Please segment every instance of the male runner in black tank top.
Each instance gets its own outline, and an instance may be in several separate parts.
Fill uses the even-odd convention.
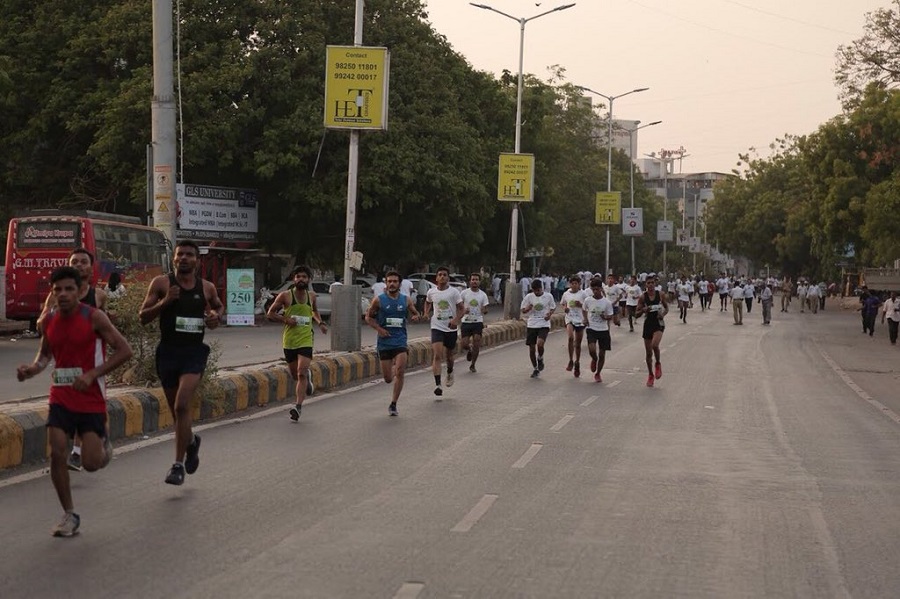
[[[86,248],[80,247],[71,251],[68,261],[68,265],[75,268],[81,277],[81,286],[79,292],[79,298],[80,302],[99,309],[103,312],[107,312],[107,293],[103,290],[92,286],[94,256]],[[69,456],[67,463],[69,470],[76,471],[82,471],[81,448],[81,437],[77,433],[74,438],[72,451]],[[42,332],[44,322],[51,310],[57,306],[52,290],[47,297],[41,314],[37,322],[37,331]]]
[[[223,307],[213,283],[198,276],[199,247],[193,241],[183,240],[176,243],[174,259],[175,274],[155,276],[140,311],[140,319],[143,325],[160,318],[161,339],[156,351],[156,367],[175,425],[175,462],[164,479],[167,484],[182,485],[186,474],[193,474],[199,466],[200,437],[192,433],[192,400],[206,367],[210,348],[203,343],[204,329],[217,327],[223,312]]]
[[[646,284],[646,291],[639,298],[635,312],[637,316],[646,315],[642,337],[645,345],[645,358],[649,375],[646,383],[648,387],[654,387],[654,380],[662,377],[659,345],[665,328],[664,318],[668,311],[668,305],[663,294],[656,289],[656,281],[655,277],[648,277]],[[655,356],[656,363],[654,372],[652,360]]]

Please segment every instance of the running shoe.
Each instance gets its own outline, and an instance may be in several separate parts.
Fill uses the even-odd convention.
[[[453,386],[454,382],[454,375],[453,371],[448,371],[446,377],[446,384],[448,388]]]
[[[597,358],[592,358],[590,368],[591,372],[596,372],[597,368],[597,362],[598,362]]]
[[[598,372],[595,372],[594,377],[595,382],[599,382],[598,383],[602,382],[602,379],[601,374],[598,370]]]
[[[80,524],[80,516],[73,512],[66,512],[61,520],[52,530],[52,536],[57,537],[71,537],[77,535]]]
[[[165,479],[165,484],[177,485],[181,485],[184,483],[185,475],[185,471],[184,466],[176,462],[170,469]]]
[[[661,379],[662,375],[662,371],[661,364],[660,362],[656,362],[655,366],[655,370],[654,374],[656,379]]]
[[[69,455],[67,462],[68,469],[72,471],[82,471],[82,464],[81,455],[71,452]]]
[[[394,417],[395,417],[399,415],[396,403],[391,403],[389,406],[389,416]]]
[[[108,433],[104,438],[103,444],[105,451],[104,457],[101,464],[101,468],[105,468],[109,464],[112,459],[114,453],[114,449],[109,435]]]
[[[544,361],[543,357],[539,357],[537,360],[538,366],[538,370],[543,372],[544,368]]]
[[[574,367],[574,373],[573,373],[576,378],[580,377],[580,364],[579,362],[575,362]]]
[[[574,366],[574,364],[573,360],[569,360],[567,365],[566,367],[566,371],[572,371]]]
[[[531,378],[538,378],[540,373],[539,374],[539,369],[535,368],[532,373],[531,376]]]
[[[443,395],[443,391],[441,385],[437,385],[434,390],[434,395],[438,397],[440,397]]]
[[[471,364],[469,368],[469,371],[473,373],[475,373],[477,372],[476,368],[474,364]]]
[[[652,374],[648,376],[648,379],[646,385],[649,387],[653,387],[654,385],[654,374],[653,376]]]
[[[185,461],[185,470],[187,474],[191,474],[195,473],[199,466],[199,451],[201,439],[198,435],[194,434],[192,442],[187,446]]]
[[[471,362],[472,358],[472,353],[471,349],[467,351],[466,358],[467,361]]]
[[[300,417],[301,411],[301,407],[299,404],[291,407],[289,411],[290,418],[292,422],[298,422]]]

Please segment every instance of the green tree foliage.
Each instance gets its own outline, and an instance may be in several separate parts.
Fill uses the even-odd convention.
[[[866,15],[866,22],[863,36],[849,44],[840,46],[837,52],[837,65],[835,79],[842,92],[842,97],[848,105],[855,105],[862,96],[869,85],[874,82],[883,88],[895,88],[900,81],[900,4],[900,0],[893,0],[891,7],[880,8]]]

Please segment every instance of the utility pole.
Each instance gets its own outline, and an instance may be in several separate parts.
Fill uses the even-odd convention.
[[[173,53],[173,17],[171,0],[153,0],[152,17],[153,41],[153,95],[151,103],[152,136],[151,143],[152,151],[153,225],[162,232],[174,247],[176,239],[175,169],[176,159],[176,106],[174,94]]]

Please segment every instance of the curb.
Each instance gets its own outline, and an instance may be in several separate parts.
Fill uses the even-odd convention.
[[[286,364],[224,375],[219,379],[221,393],[214,401],[198,402],[193,411],[194,423],[250,409],[285,402],[294,397],[294,385]],[[45,425],[49,408],[43,400],[10,408],[0,405],[0,469],[46,461],[50,455]],[[151,434],[171,427],[173,423],[162,388],[109,390],[107,401],[110,434],[113,441]],[[381,376],[380,363],[374,348],[328,357],[314,357],[310,367],[313,382],[317,391],[329,391],[359,381]],[[482,347],[490,347],[525,338],[525,321],[499,321],[486,326],[482,337]],[[408,370],[430,365],[432,360],[430,339],[419,338],[409,341]],[[551,320],[551,330],[563,326],[563,314],[555,314]]]

